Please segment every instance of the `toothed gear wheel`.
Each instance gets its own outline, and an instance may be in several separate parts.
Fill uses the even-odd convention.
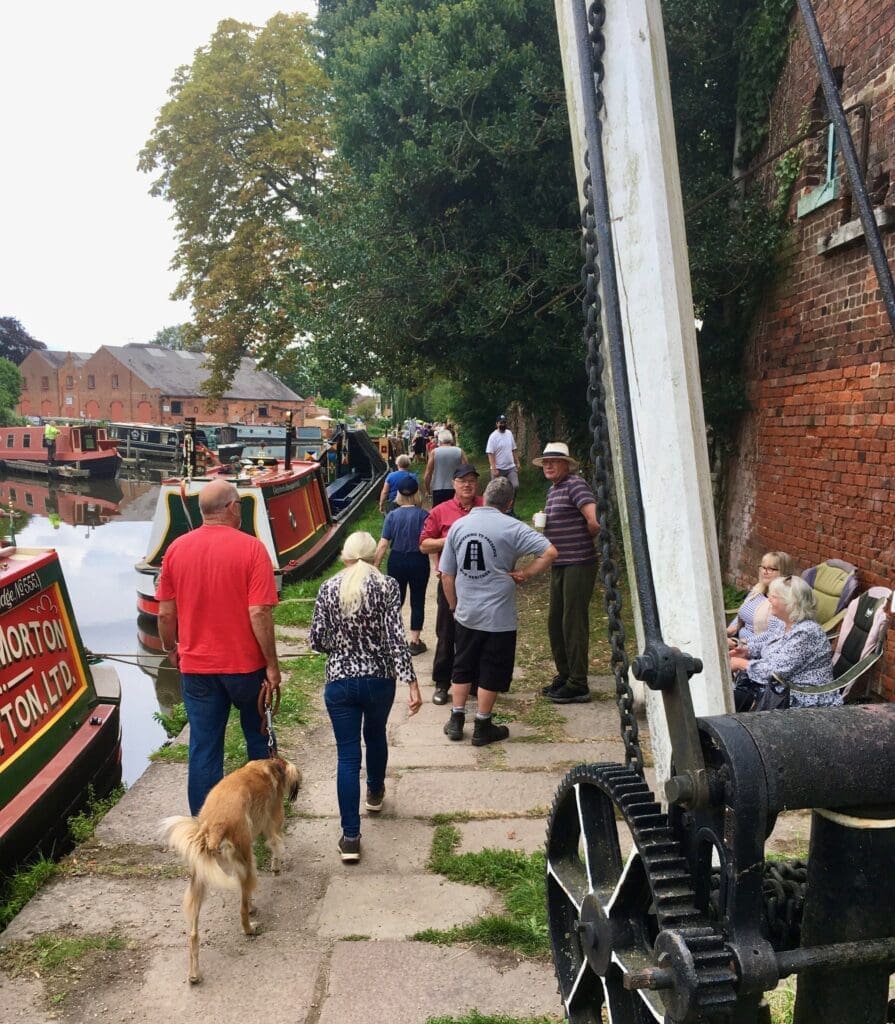
[[[612,1024],[639,1024],[719,1021],[728,1016],[736,1000],[734,963],[720,935],[697,906],[690,872],[665,815],[641,776],[619,764],[583,764],[571,769],[558,788],[548,821],[546,871],[548,923],[559,987],[569,1024],[602,1024],[604,1007]],[[625,974],[659,965],[671,971],[676,980],[673,989],[628,991],[622,986]],[[626,862],[622,859],[617,820],[626,823],[634,843]]]

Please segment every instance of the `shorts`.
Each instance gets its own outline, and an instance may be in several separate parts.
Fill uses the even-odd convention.
[[[517,631],[493,632],[471,629],[455,621],[455,645],[452,682],[476,684],[482,689],[500,693],[509,692],[514,666]]]

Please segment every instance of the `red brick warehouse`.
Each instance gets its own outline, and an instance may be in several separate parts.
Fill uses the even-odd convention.
[[[791,552],[800,570],[833,556],[858,566],[861,590],[874,585],[895,586],[895,510],[892,499],[895,476],[895,338],[881,298],[842,159],[832,144],[817,70],[800,15],[793,10],[789,54],[771,104],[769,139],[758,159],[785,146],[809,125],[822,130],[801,145],[801,172],[791,207],[791,239],[772,290],[767,294],[754,324],[742,365],[751,409],[744,417],[726,479],[727,498],[722,526],[722,562],[728,577],[744,585],[753,583],[761,553],[777,549]],[[866,180],[891,266],[895,249],[895,6],[890,0],[843,3],[817,0],[815,10],[846,109],[859,106],[847,116],[859,153],[866,149]],[[895,698],[895,636],[891,634],[878,689]]]
[[[148,345],[130,344],[122,347],[102,346],[93,355],[36,350],[29,354],[19,367],[24,381],[19,408],[20,414],[169,425],[182,422],[185,416],[195,416],[202,422],[282,423],[288,410],[293,412],[295,426],[303,425],[305,415],[314,415],[314,401],[302,399],[272,374],[258,369],[253,359],[242,358],[230,388],[214,406],[200,390],[208,372],[204,367],[205,355]]]

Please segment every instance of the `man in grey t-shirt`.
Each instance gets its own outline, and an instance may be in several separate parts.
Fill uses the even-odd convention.
[[[492,722],[492,712],[498,693],[509,691],[514,664],[517,623],[516,588],[534,575],[549,568],[558,551],[540,533],[505,514],[513,505],[514,491],[508,478],[493,479],[484,490],[484,506],[474,509],[450,526],[440,558],[441,581],[447,603],[454,612],[456,630],[452,688],[452,712],[444,731],[451,740],[462,740],[466,703],[472,683],[478,685],[478,703],[472,745],[481,746],[507,738],[509,730]],[[522,569],[515,570],[516,561],[525,554],[537,557]]]

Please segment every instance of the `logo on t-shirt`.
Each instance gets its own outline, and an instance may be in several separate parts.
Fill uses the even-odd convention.
[[[459,562],[460,572],[467,578],[471,580],[482,579],[492,574],[493,570],[489,566],[487,554],[490,554],[492,565],[497,556],[496,548],[490,538],[478,533],[469,535],[461,540],[461,548]]]

